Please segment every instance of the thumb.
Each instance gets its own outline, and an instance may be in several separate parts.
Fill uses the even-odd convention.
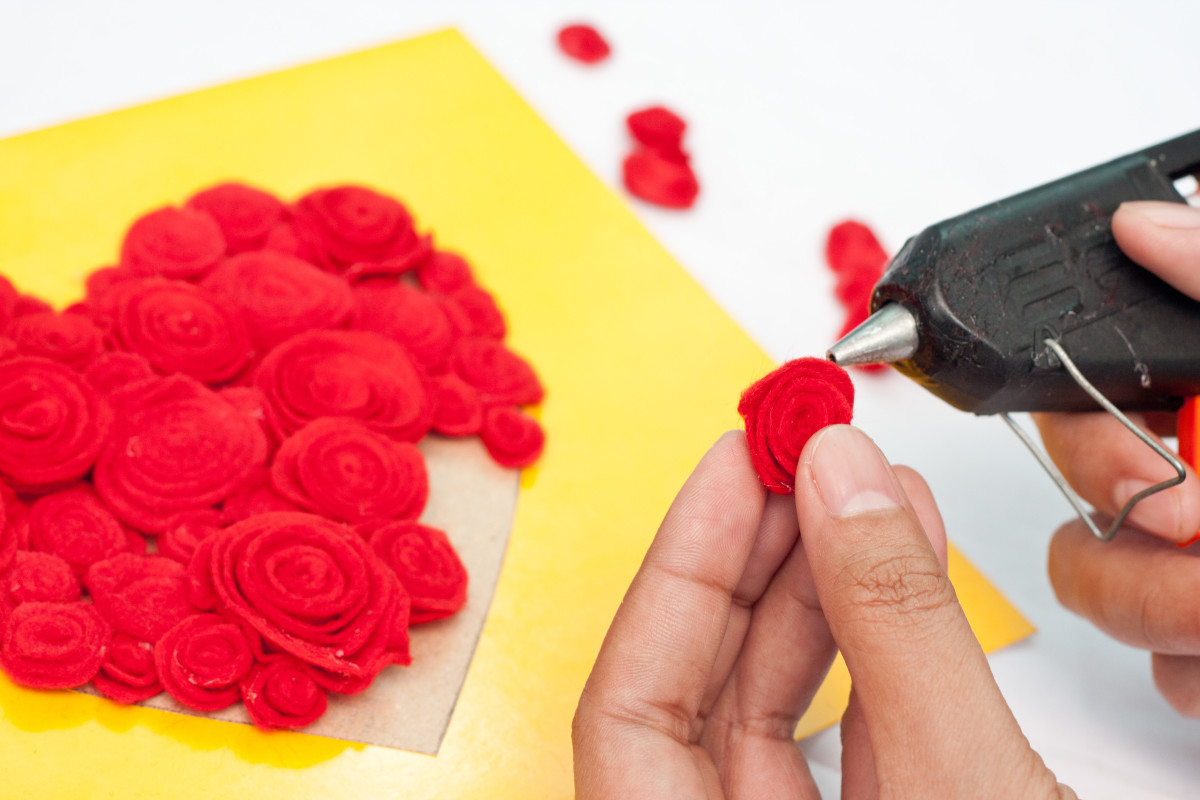
[[[1112,218],[1112,230],[1118,244],[1130,258],[1182,292],[1195,299],[1200,299],[1200,209],[1181,203],[1146,201],[1122,203]]]
[[[1024,738],[998,688],[946,574],[887,460],[867,436],[851,426],[830,426],[811,439],[801,456],[796,483],[796,500],[802,537],[821,604],[850,672],[866,724],[879,780],[901,790],[897,796],[973,796],[982,786],[997,796],[1026,796],[1031,776],[1039,776],[1049,790],[1057,785]]]

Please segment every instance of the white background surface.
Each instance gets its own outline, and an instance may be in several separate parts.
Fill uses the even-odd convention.
[[[823,352],[839,323],[820,253],[829,224],[851,214],[872,223],[893,253],[907,237],[939,219],[1200,126],[1200,4],[1188,2],[846,2],[505,2],[218,0],[195,3],[0,0],[0,137],[411,36],[448,25],[459,26],[604,181],[616,185],[627,141],[621,124],[627,111],[662,100],[692,123],[687,141],[704,188],[697,208],[684,214],[634,205],[646,225],[769,353],[777,359]],[[1147,655],[1115,644],[1057,606],[1044,574],[1045,545],[1070,509],[1001,422],[955,411],[897,375],[861,380],[857,419],[896,461],[914,465],[926,475],[939,499],[953,540],[1041,629],[1033,639],[992,656],[993,670],[1029,738],[1062,780],[1089,798],[1180,798],[1200,796],[1200,723],[1179,719],[1153,690]],[[559,25],[579,19],[595,22],[615,45],[614,58],[597,68],[581,67],[557,54],[552,39]],[[835,731],[804,744],[827,797],[836,797],[838,746]]]

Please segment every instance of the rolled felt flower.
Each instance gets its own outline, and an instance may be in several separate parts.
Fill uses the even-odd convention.
[[[185,706],[200,711],[217,711],[239,700],[239,682],[253,668],[254,660],[247,636],[241,627],[215,614],[203,613],[185,617],[168,630],[155,644],[155,662],[159,679],[167,692]]]
[[[81,589],[79,581],[69,564],[53,553],[17,551],[8,569],[0,571],[0,603],[7,602],[13,607],[26,602],[71,602],[81,600]]]
[[[303,510],[279,494],[272,485],[271,472],[270,468],[259,468],[250,474],[223,503],[221,511],[221,526],[225,527],[262,513],[285,511],[299,511]]]
[[[33,493],[47,490],[81,478],[89,471],[109,437],[113,421],[111,407],[79,373],[60,363],[36,357],[17,357],[0,361],[0,475],[19,491]]]
[[[484,415],[481,438],[490,455],[501,467],[520,468],[531,465],[539,458],[544,448],[545,440],[544,431],[534,418],[511,406],[497,406],[488,409]]]
[[[315,190],[301,197],[293,208],[294,229],[322,266],[339,271],[359,262],[382,262],[403,259],[412,252],[426,246],[415,231],[413,219],[405,207],[396,200],[365,187],[346,185]]]
[[[311,330],[350,327],[357,309],[350,287],[345,281],[293,256],[273,251],[256,251],[233,256],[225,260],[201,283],[202,287],[226,299],[245,321],[251,342],[258,351],[264,353],[296,334]]]
[[[327,707],[326,693],[314,679],[311,668],[291,658],[281,658],[257,666],[242,683],[242,697],[252,721],[259,727],[270,729],[295,729],[304,727],[314,722],[323,715]]]
[[[230,253],[237,253],[261,247],[270,231],[284,218],[285,205],[272,194],[248,185],[235,182],[227,182],[204,189],[192,196],[185,204],[186,209],[207,213],[220,228]]]
[[[189,564],[199,542],[220,530],[221,513],[211,507],[182,513],[173,519],[157,538],[158,554],[185,565]]]
[[[84,376],[93,387],[103,394],[107,395],[130,384],[154,377],[156,374],[148,361],[140,354],[129,352],[104,352],[89,361],[83,371]]]
[[[0,332],[5,331],[8,325],[14,317],[20,294],[8,279],[0,274]]]
[[[795,472],[802,449],[812,435],[827,425],[849,423],[852,417],[854,388],[846,371],[825,359],[803,358],[788,362],[755,383],[742,394],[738,409],[745,422],[747,441],[754,468],[766,488],[777,494],[794,493]]]
[[[370,546],[399,578],[411,601],[410,625],[418,625],[447,617],[458,611],[464,604],[467,596],[468,576],[465,568],[444,532],[436,528],[409,521],[393,522],[378,529],[370,537]]]
[[[63,559],[77,575],[82,576],[91,565],[129,551],[130,542],[126,531],[110,510],[104,505],[91,487],[85,484],[46,495],[33,502],[29,509],[30,546],[35,551],[53,554]]]
[[[189,589],[186,567],[164,556],[123,554],[95,564],[85,573],[84,582],[96,607],[115,630],[125,633],[141,641],[156,641],[170,628],[195,610],[188,600]]]
[[[348,281],[354,283],[375,278],[396,277],[415,270],[430,257],[433,251],[432,236],[420,236],[412,247],[396,256],[380,261],[363,261],[352,263],[344,270],[343,275]]]
[[[469,436],[479,433],[483,425],[484,408],[479,392],[453,373],[432,378],[430,382],[430,390],[434,406],[433,431],[448,436]]]
[[[463,257],[453,252],[436,251],[417,268],[417,280],[426,291],[449,294],[474,284],[474,277],[469,264]]]
[[[240,313],[223,298],[194,285],[154,278],[119,283],[112,291],[116,296],[116,310],[110,334],[116,349],[134,352],[144,356],[156,370],[164,374],[181,373],[213,386],[232,380],[245,368],[251,357],[251,346],[245,323]]]
[[[523,405],[537,403],[543,398],[544,390],[532,368],[525,360],[505,347],[501,342],[488,338],[469,337],[461,339],[451,360],[453,372],[478,391],[485,405]]]
[[[321,418],[312,422],[282,443],[271,468],[272,484],[279,495],[300,508],[350,523],[377,518],[417,518],[425,506],[429,491],[428,478],[422,453],[412,443],[395,441],[352,420],[341,418]]]
[[[433,408],[422,377],[407,352],[398,344],[380,335],[364,331],[315,331],[299,335],[275,348],[264,360],[255,374],[254,385],[264,393],[268,425],[281,442],[314,419],[321,417],[344,417],[354,419],[396,440],[418,441],[432,425]]]
[[[388,648],[393,636],[392,626],[403,591],[396,577],[354,530],[315,515],[298,513],[267,513],[247,519],[211,537],[210,569],[219,612],[256,630],[266,644],[331,673],[353,677],[374,676],[394,658]]]
[[[358,327],[384,336],[402,345],[428,374],[445,373],[448,360],[458,338],[438,299],[414,287],[395,281],[378,280],[362,283],[354,287],[354,296],[358,304]]]
[[[470,327],[464,332],[468,335],[502,340],[507,332],[507,326],[503,315],[491,294],[478,286],[472,285],[460,288],[449,296],[449,300],[463,310]]]
[[[76,314],[61,314],[50,311],[18,316],[9,326],[8,335],[25,355],[43,357],[58,361],[76,369],[80,369],[103,351],[103,333],[89,318]]]
[[[99,495],[120,519],[142,532],[159,533],[181,512],[215,506],[233,493],[255,469],[264,466],[268,450],[265,436],[254,420],[194,380],[179,375],[143,384],[135,384],[113,395],[115,404],[121,409],[120,420],[94,471],[93,481]]]
[[[210,215],[199,211],[167,207],[150,212],[134,222],[126,234],[121,250],[121,266],[143,276],[159,275],[167,278],[186,279],[198,279],[208,273],[226,252],[226,243],[220,227]]]
[[[84,685],[96,674],[103,660],[111,634],[109,626],[91,604],[80,602],[65,603],[27,602],[16,607],[8,617],[0,637],[0,664],[14,682],[27,687],[42,689],[68,689]]]
[[[107,648],[104,659],[97,673],[92,679],[92,684],[101,694],[118,703],[133,704],[157,695],[164,690],[158,679],[154,655],[154,643],[141,641],[120,632],[114,634]]]

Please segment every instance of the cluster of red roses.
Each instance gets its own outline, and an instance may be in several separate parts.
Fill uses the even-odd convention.
[[[451,436],[479,435],[496,462],[516,468],[536,460],[545,442],[541,427],[519,407],[540,401],[544,390],[529,364],[504,346],[505,318],[460,256],[435,250],[401,203],[364,187],[342,186],[312,191],[290,205],[253,187],[230,182],[139,218],[126,233],[119,264],[90,274],[84,300],[60,313],[0,278],[0,665],[21,685],[71,689],[89,682],[118,702],[135,702],[165,691],[190,708],[212,712],[242,699],[257,725],[300,728],[325,712],[328,692],[362,692],[386,665],[410,663],[408,627],[449,616],[466,602],[467,573],[444,532],[417,523],[430,491],[424,460],[415,443],[431,432]]]

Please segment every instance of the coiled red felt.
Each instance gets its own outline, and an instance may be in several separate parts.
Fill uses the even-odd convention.
[[[557,37],[558,46],[563,53],[575,60],[585,64],[594,64],[604,60],[611,54],[611,46],[594,27],[584,24],[573,24],[564,27],[558,32]]]
[[[95,564],[87,570],[84,581],[95,605],[114,629],[144,641],[156,641],[172,626],[194,610],[188,600],[189,589],[185,567],[169,558],[153,555],[122,554]]]
[[[321,417],[348,417],[397,440],[418,441],[432,425],[433,409],[422,378],[410,357],[401,346],[380,335],[363,331],[317,331],[297,336],[274,349],[264,360],[256,372],[254,383],[265,395],[268,424],[281,442],[312,420]]]
[[[416,625],[447,617],[459,610],[466,601],[468,579],[466,570],[446,535],[441,530],[414,522],[395,522],[377,529],[370,537],[371,547],[396,574],[411,600],[411,624]]]
[[[252,517],[211,537],[210,568],[219,612],[244,623],[259,633],[266,643],[307,663],[339,675],[358,677],[376,674],[389,660],[388,650],[392,621],[399,608],[400,583],[355,531],[315,515],[295,513],[272,513]]]
[[[474,278],[469,264],[463,257],[455,253],[443,251],[436,251],[417,268],[417,281],[428,291],[449,294],[473,284]]]
[[[78,579],[68,563],[53,553],[19,551],[15,553],[11,565],[5,570],[0,570],[0,606],[7,604],[11,608],[26,602],[73,602],[81,599],[81,587]]]
[[[0,475],[18,490],[31,493],[42,491],[83,477],[91,467],[110,436],[113,419],[109,405],[79,373],[60,363],[36,357],[17,357],[0,361]]]
[[[141,641],[119,632],[113,635],[99,670],[92,680],[93,686],[102,694],[118,703],[131,704],[150,698],[162,692],[162,686],[158,679],[154,656],[154,645],[149,642]]]
[[[402,259],[423,246],[408,210],[398,201],[365,187],[346,185],[312,191],[299,199],[293,208],[295,230],[319,264],[329,269],[340,271],[358,262],[383,263]]]
[[[460,288],[450,295],[448,299],[462,309],[470,327],[464,332],[468,335],[502,340],[507,332],[507,326],[503,315],[491,294],[478,286],[471,285]]]
[[[292,659],[282,658],[256,667],[242,686],[242,697],[248,712],[255,725],[270,729],[296,729],[311,724],[325,712],[327,705],[326,693],[317,683],[310,668]]]
[[[14,682],[27,687],[43,689],[66,689],[81,686],[91,680],[101,665],[111,633],[108,625],[92,605],[81,602],[66,603],[26,602],[16,607],[9,615],[0,638],[0,663]]]
[[[490,455],[500,465],[512,468],[519,468],[531,465],[539,458],[544,448],[545,436],[540,424],[532,417],[511,406],[497,406],[487,410],[484,416],[481,438]]]
[[[155,646],[155,663],[160,681],[167,692],[186,707],[201,711],[216,711],[231,705],[239,699],[238,683],[252,668],[255,659],[243,628],[217,615],[204,613],[185,617],[166,632]]]
[[[4,330],[14,317],[20,294],[8,279],[0,275],[0,331]]]
[[[17,317],[8,328],[7,334],[24,354],[48,358],[78,369],[99,354],[103,348],[103,333],[89,319],[77,314],[61,314],[50,311],[27,314]]]
[[[49,494],[35,501],[29,508],[30,545],[33,550],[57,555],[69,564],[76,574],[82,576],[91,565],[128,551],[130,544],[126,531],[110,510],[104,505],[91,487],[83,485]]]
[[[229,252],[237,253],[261,247],[270,231],[282,220],[285,210],[284,204],[272,194],[241,183],[227,182],[210,187],[195,194],[186,202],[186,208],[208,214],[221,229]]]
[[[116,349],[131,351],[143,356],[162,374],[180,373],[212,385],[224,383],[236,377],[248,363],[251,353],[250,339],[241,315],[226,300],[199,287],[182,282],[151,278],[120,283],[112,290],[118,297],[111,332]]]
[[[852,417],[854,393],[853,386],[846,371],[825,359],[802,358],[788,362],[755,383],[742,394],[738,409],[745,422],[747,441],[755,470],[766,488],[777,494],[794,493],[795,472],[802,449],[812,435],[828,425],[849,423]]]
[[[359,328],[377,333],[401,344],[426,371],[433,374],[444,372],[457,340],[457,335],[438,300],[426,293],[397,281],[378,280],[361,283],[354,288],[354,296],[358,304]]]
[[[226,251],[226,243],[220,227],[208,214],[192,210],[167,207],[149,213],[135,221],[126,234],[121,250],[121,266],[143,276],[159,275],[167,278],[186,279],[199,279],[213,268]]]
[[[159,533],[179,512],[212,506],[224,500],[257,468],[265,465],[267,450],[265,435],[252,419],[194,380],[179,375],[144,384],[137,384],[113,396],[121,410],[121,418],[94,471],[93,479],[97,492],[118,517],[140,531]]]
[[[293,256],[269,251],[257,251],[234,256],[222,262],[201,284],[206,289],[226,299],[245,321],[251,343],[261,352],[266,352],[276,345],[299,333],[310,330],[348,327],[355,314],[355,300],[349,285],[345,281]]]
[[[301,508],[349,523],[378,518],[417,518],[423,510],[428,497],[429,485],[423,456],[416,446],[407,442],[397,442],[352,420],[341,418],[322,418],[313,421],[282,443],[272,466],[272,485],[282,497]]]
[[[430,382],[430,390],[435,410],[432,430],[447,436],[467,436],[479,433],[482,428],[484,407],[479,392],[473,387],[453,373],[433,378]]]
[[[104,352],[92,359],[84,369],[83,373],[88,382],[102,394],[107,395],[132,383],[138,382],[155,376],[154,370],[146,359],[139,354],[128,352]]]
[[[544,390],[534,371],[526,361],[499,342],[490,338],[469,337],[461,340],[452,359],[452,370],[468,384],[476,389],[485,405],[509,404],[522,405],[540,402],[544,394]]]

